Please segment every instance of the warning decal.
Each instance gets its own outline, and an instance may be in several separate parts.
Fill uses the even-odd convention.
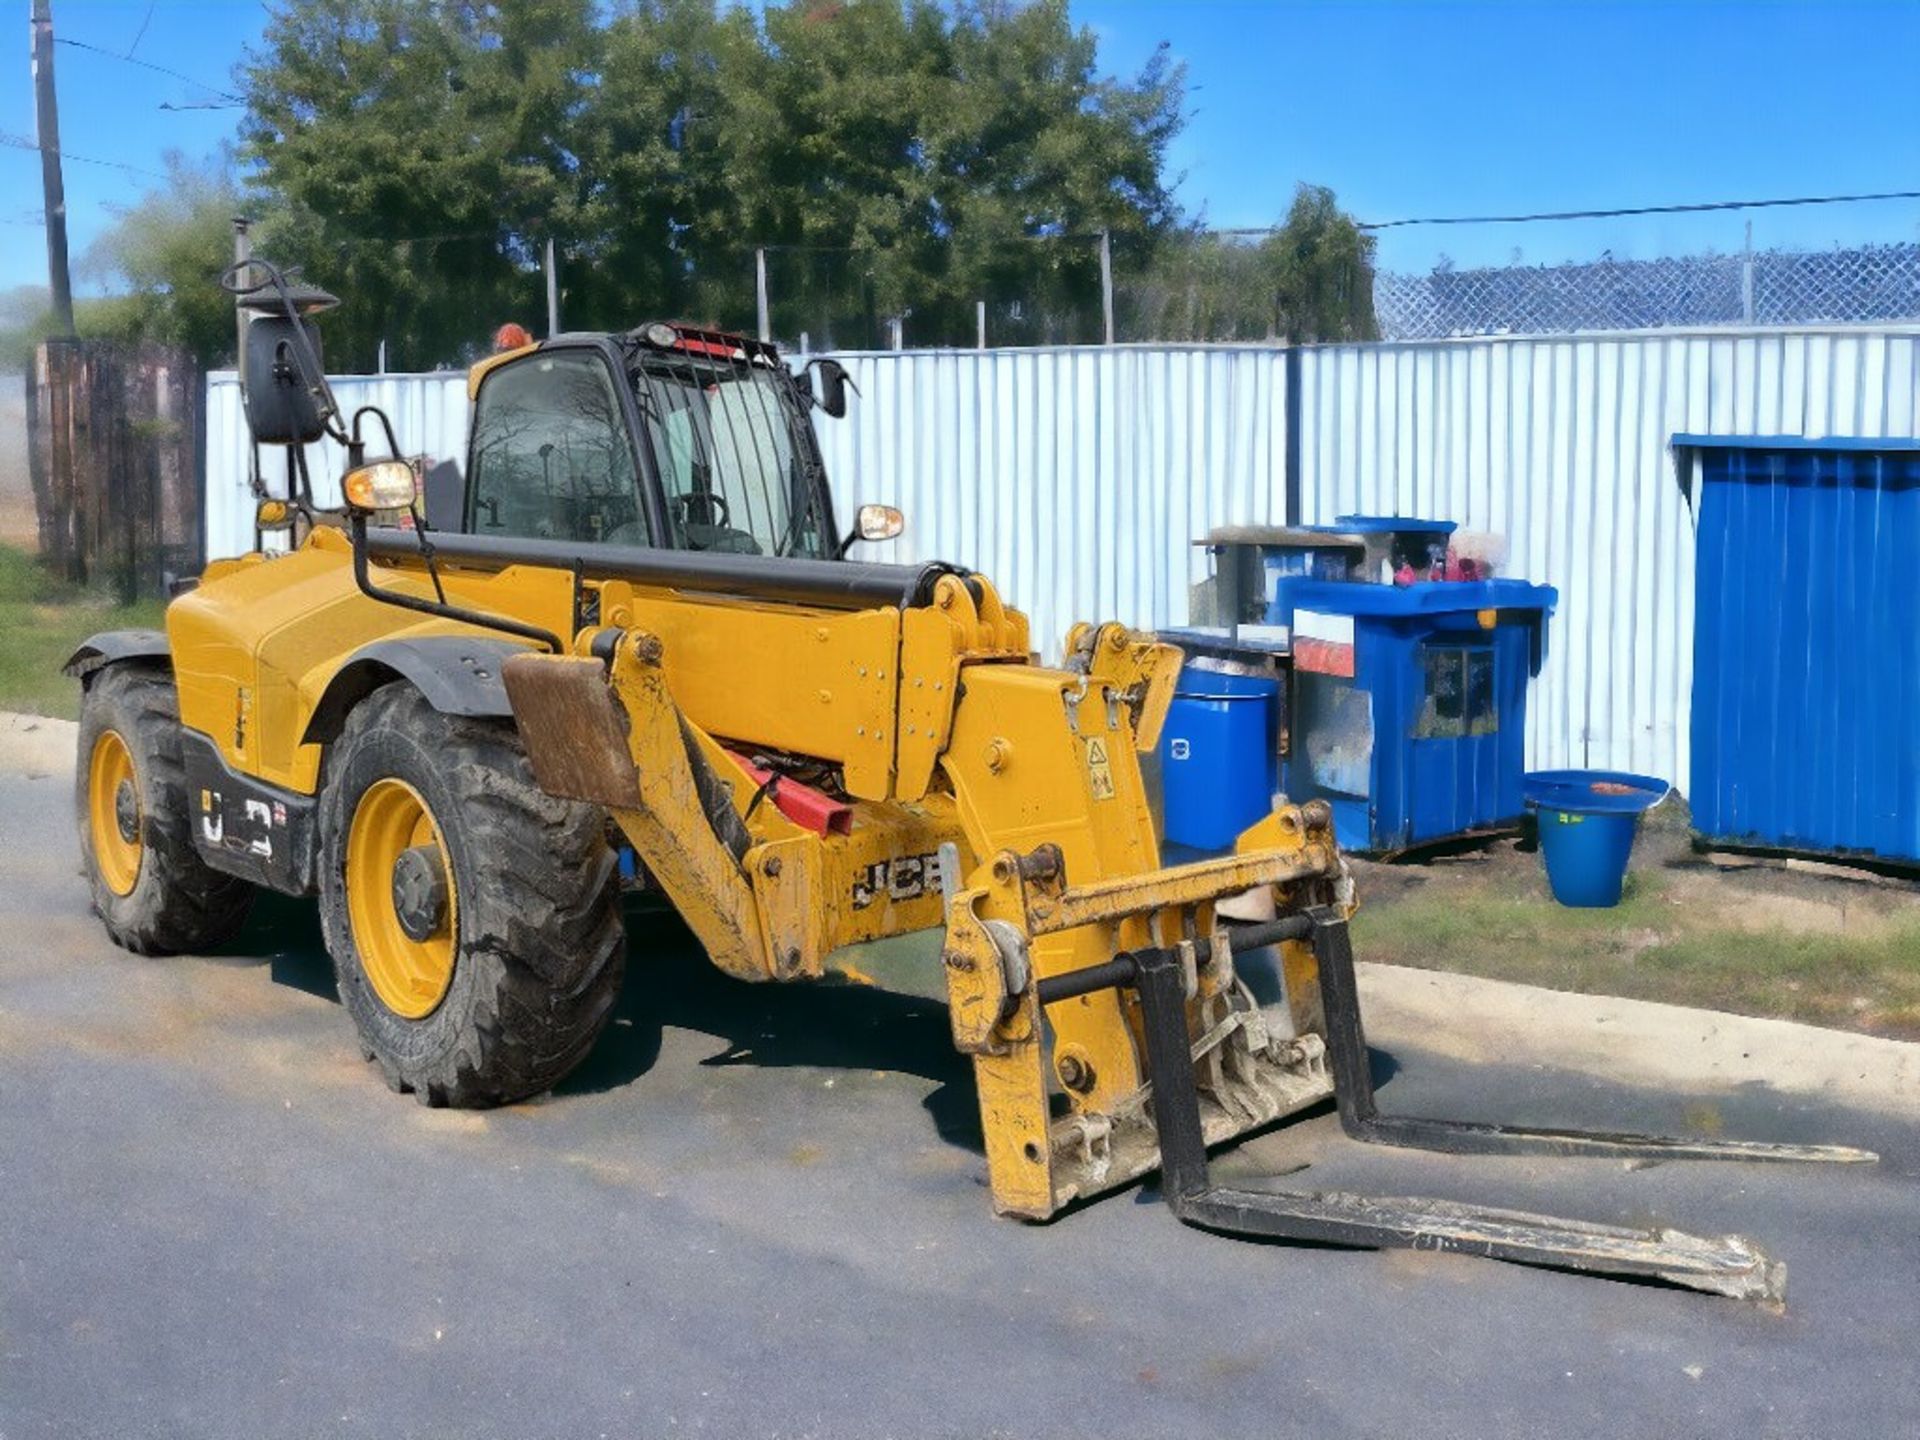
[[[1113,780],[1107,741],[1099,736],[1089,736],[1086,741],[1086,755],[1091,791],[1096,800],[1114,799],[1116,792]]]

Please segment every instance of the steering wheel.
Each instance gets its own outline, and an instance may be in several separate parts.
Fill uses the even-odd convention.
[[[689,492],[672,497],[672,502],[679,508],[681,525],[705,524],[720,528],[732,529],[728,502],[724,496],[711,490]],[[695,518],[698,511],[701,518]]]

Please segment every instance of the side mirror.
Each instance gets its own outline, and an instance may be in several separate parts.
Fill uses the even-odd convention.
[[[254,439],[263,445],[303,445],[319,440],[327,430],[314,390],[315,378],[305,374],[295,326],[317,361],[322,355],[318,328],[305,318],[296,321],[280,315],[265,315],[252,318],[247,326],[246,353],[243,358],[245,414]]]
[[[843,418],[848,411],[847,390],[851,387],[845,368],[836,360],[822,359],[813,363],[812,367],[817,377],[817,405],[832,418]]]
[[[858,510],[853,538],[867,542],[881,542],[895,538],[903,532],[905,521],[903,513],[896,507],[880,504],[863,504]]]
[[[362,517],[376,512],[410,509],[418,501],[418,483],[414,469],[409,463],[399,460],[384,460],[361,466],[347,472],[342,481],[342,492],[348,509]]]

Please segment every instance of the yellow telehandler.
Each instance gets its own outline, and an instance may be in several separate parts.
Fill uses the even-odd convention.
[[[1812,1161],[1873,1159],[1860,1150],[1532,1130],[1383,1115],[1376,1109],[1346,927],[1355,899],[1324,805],[1278,803],[1228,857],[1164,868],[1138,756],[1154,747],[1182,657],[1173,647],[1115,625],[1075,627],[1057,667],[1036,662],[1026,621],[982,575],[954,566],[855,563],[851,546],[898,532],[897,511],[863,506],[850,536],[837,527],[809,411],[844,414],[848,380],[831,360],[794,373],[767,343],[674,323],[525,344],[472,367],[470,453],[456,489],[428,497],[379,411],[343,414],[325,380],[313,315],[331,299],[251,260],[225,277],[246,316],[244,399],[258,446],[286,450],[286,494],[260,496],[262,528],[291,527],[291,550],[216,561],[168,608],[165,631],[97,634],[67,664],[85,687],[77,786],[81,850],[94,904],[116,942],[143,954],[206,949],[235,932],[257,887],[317,897],[342,1001],[388,1084],[431,1105],[493,1106],[547,1089],[583,1059],[609,1016],[627,959],[622,885],[657,888],[727,975],[760,982],[848,973],[846,946],[936,930],[955,1046],[973,1060],[995,1209],[1032,1220],[1155,1171],[1176,1215],[1203,1228],[1366,1247],[1401,1245],[1647,1277],[1744,1298],[1780,1299],[1785,1272],[1746,1240],[1568,1221],[1458,1204],[1214,1185],[1206,1149],[1332,1098],[1355,1139],[1460,1152]],[[347,447],[342,506],[315,503],[303,447],[325,435]],[[1242,971],[1259,960],[1278,991],[1257,1000]]]

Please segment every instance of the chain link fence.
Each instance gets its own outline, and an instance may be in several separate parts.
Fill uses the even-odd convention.
[[[1404,340],[1511,334],[1564,334],[1682,327],[1920,321],[1920,242],[1894,242],[1815,251],[1770,250],[1459,269],[1445,263],[1426,274],[1379,272],[1372,283],[1378,338]],[[921,287],[888,252],[768,246],[763,257],[769,324],[775,339],[805,349],[959,348],[1100,343],[1105,327],[1097,236],[1031,242],[1042,263],[985,267],[971,284]],[[1182,249],[1114,254],[1112,284],[1116,339],[1135,343],[1272,342],[1279,318],[1253,241],[1233,233],[1200,237]],[[736,302],[725,318],[751,326],[752,313]]]
[[[753,267],[756,304],[764,284],[765,318],[772,337],[791,347],[812,350],[1099,344],[1104,335],[1099,236],[1040,237],[1003,245],[982,255],[951,257],[935,248],[920,250],[787,245],[765,246],[748,259]],[[747,311],[747,328],[753,328],[755,310]]]
[[[1385,339],[1419,339],[1500,334],[1551,334],[1707,325],[1883,322],[1920,319],[1920,243],[1894,243],[1853,248],[1801,252],[1772,250],[1742,254],[1717,254],[1459,270],[1442,268],[1425,275],[1382,273],[1375,276],[1374,301],[1380,332]]]

